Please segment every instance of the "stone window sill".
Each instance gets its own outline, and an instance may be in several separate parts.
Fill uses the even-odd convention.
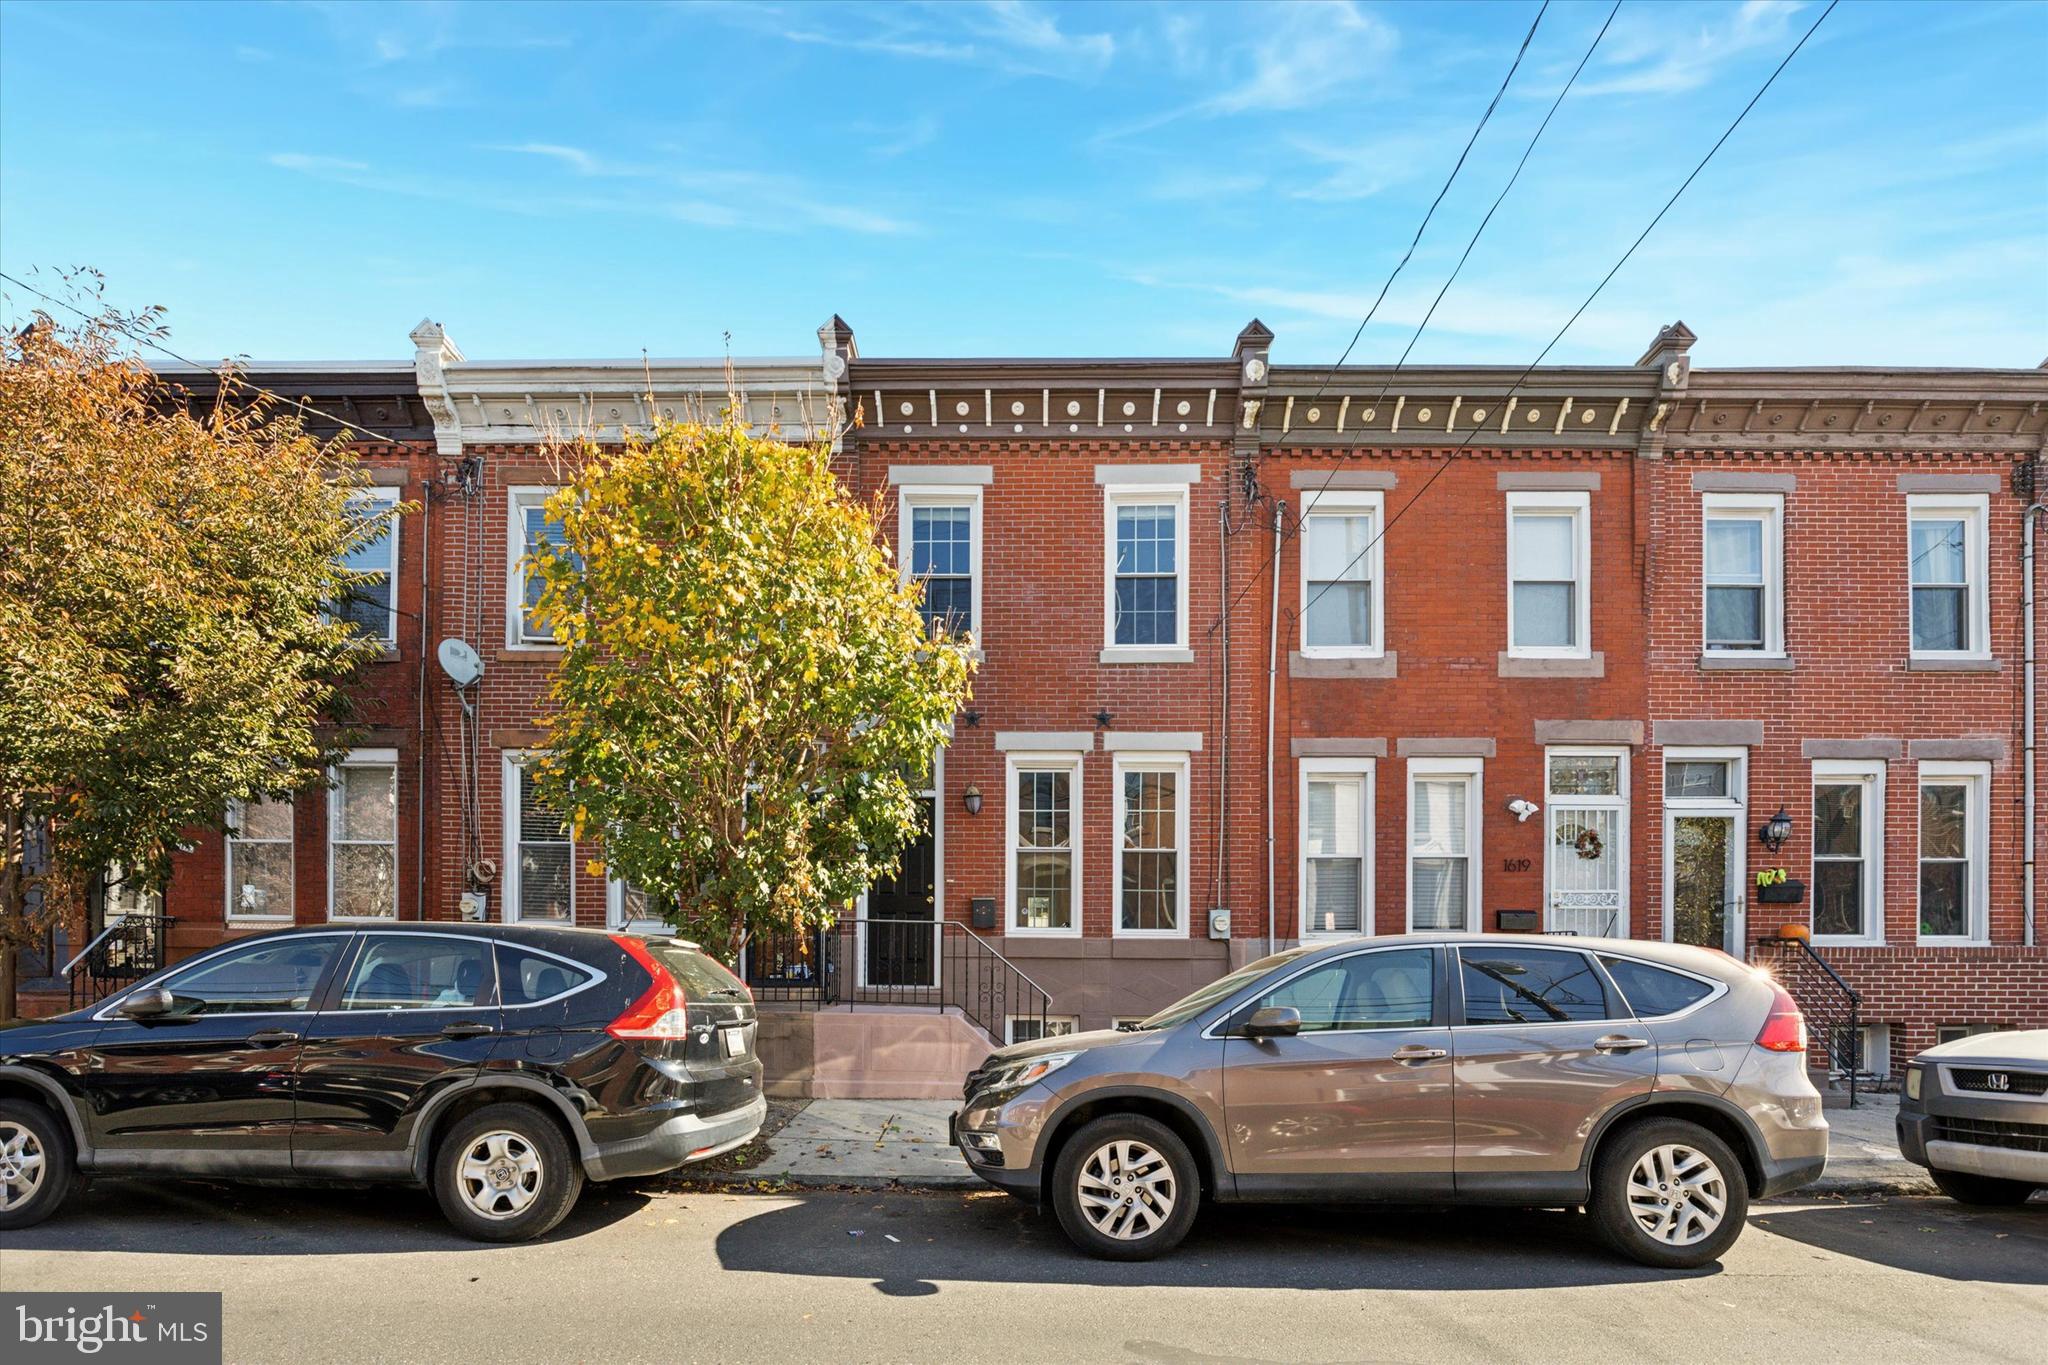
[[[1498,676],[1505,678],[1605,677],[1604,652],[1596,651],[1584,658],[1521,657],[1503,651],[1498,656]]]
[[[1729,652],[1705,652],[1698,657],[1697,666],[1702,671],[1796,671],[1796,660],[1789,656],[1758,653]]]
[[[1145,646],[1109,646],[1099,652],[1099,662],[1104,665],[1193,663],[1194,651],[1188,648]]]
[[[1377,656],[1310,655],[1297,650],[1289,654],[1289,676],[1302,678],[1398,678],[1398,654],[1392,650]]]
[[[1906,670],[1910,672],[1994,673],[2003,672],[2003,664],[1996,659],[1950,658],[1909,658]]]

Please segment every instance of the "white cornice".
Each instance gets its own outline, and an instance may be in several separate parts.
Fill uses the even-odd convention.
[[[466,360],[436,323],[424,322],[414,332],[416,373],[422,399],[435,421],[437,450],[443,455],[459,455],[467,445],[496,444],[526,445],[583,437],[609,443],[652,430],[657,420],[716,420],[736,396],[749,426],[807,440],[833,432],[839,424],[833,386],[826,377],[831,356],[718,359],[578,359]]]

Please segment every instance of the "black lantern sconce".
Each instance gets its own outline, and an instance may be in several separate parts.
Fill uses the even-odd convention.
[[[969,785],[963,793],[963,802],[966,813],[970,816],[977,816],[982,809],[983,799],[982,793],[977,786]]]
[[[1780,810],[1762,825],[1758,831],[1758,840],[1775,855],[1792,834],[1792,822],[1786,810],[1781,806]]]

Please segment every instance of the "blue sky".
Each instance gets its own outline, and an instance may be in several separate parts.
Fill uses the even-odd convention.
[[[1254,314],[1277,330],[1282,361],[1334,361],[1422,216],[1537,11],[1533,0],[1472,5],[915,3],[882,4],[66,6],[11,0],[0,8],[0,269],[98,266],[116,303],[167,305],[176,347],[200,358],[398,358],[422,315],[440,319],[472,357],[666,355],[811,352],[818,323],[838,311],[871,355],[1219,355]],[[1700,364],[2040,364],[2048,344],[2048,4],[1843,4],[1551,359],[1629,364],[1662,323],[1681,317],[1701,335]],[[1528,363],[1819,11],[1798,5],[1627,2],[1414,353],[1416,361]],[[1353,360],[1393,361],[1606,12],[1606,3],[1554,3],[1499,110]]]

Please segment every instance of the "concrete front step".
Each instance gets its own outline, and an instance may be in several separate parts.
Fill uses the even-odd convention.
[[[764,1008],[759,1015],[758,1050],[764,1064],[766,1093],[776,1098],[957,1100],[964,1077],[999,1045],[956,1009],[872,1006],[801,1011]]]

